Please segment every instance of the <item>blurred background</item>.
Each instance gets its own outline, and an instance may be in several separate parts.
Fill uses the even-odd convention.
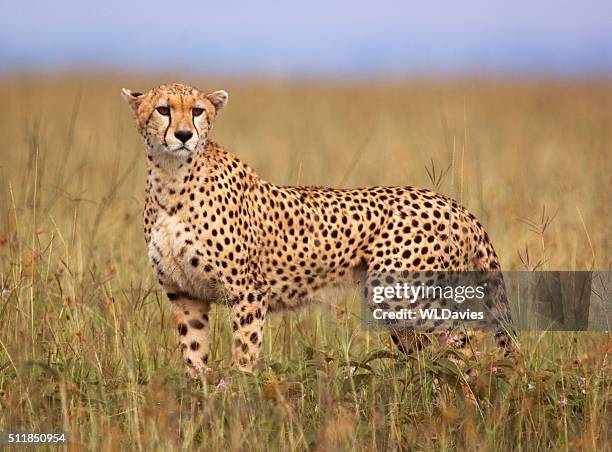
[[[302,77],[400,77],[408,75],[505,75],[608,76],[612,70],[612,4],[605,0],[572,1],[564,0],[516,1],[490,0],[411,2],[390,1],[364,2],[312,0],[308,2],[244,1],[207,2],[189,0],[176,4],[154,0],[106,0],[102,2],[70,0],[24,2],[3,0],[0,22],[0,59],[3,72],[86,70],[193,72],[204,74]]]

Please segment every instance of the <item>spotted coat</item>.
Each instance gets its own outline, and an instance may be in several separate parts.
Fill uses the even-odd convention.
[[[211,303],[223,303],[230,307],[233,338],[233,366],[250,371],[259,354],[265,320],[269,313],[303,306],[320,300],[325,288],[353,282],[358,271],[429,270],[500,270],[498,259],[484,228],[474,216],[452,199],[426,189],[409,187],[374,187],[354,189],[336,189],[320,187],[284,187],[265,181],[235,155],[209,139],[208,135],[217,114],[227,101],[227,93],[220,91],[205,95],[195,88],[174,84],[160,86],[144,94],[124,90],[124,96],[132,108],[147,151],[148,170],[144,216],[144,232],[153,271],[172,302],[187,372],[196,376],[208,363],[209,308]],[[405,345],[394,335],[400,347]]]

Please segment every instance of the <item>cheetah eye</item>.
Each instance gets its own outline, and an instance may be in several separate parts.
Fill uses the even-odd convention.
[[[202,108],[193,108],[192,111],[193,116],[196,117],[200,116],[203,113],[204,109]]]
[[[170,112],[169,108],[166,106],[159,106],[161,107],[157,107],[156,109],[158,113],[164,116],[169,116]]]

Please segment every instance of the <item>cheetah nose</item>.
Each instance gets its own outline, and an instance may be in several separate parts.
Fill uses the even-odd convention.
[[[182,143],[186,143],[193,135],[192,131],[186,130],[179,130],[174,133],[175,137],[181,141]]]

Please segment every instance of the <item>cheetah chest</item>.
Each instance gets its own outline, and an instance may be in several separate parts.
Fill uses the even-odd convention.
[[[172,290],[181,291],[203,300],[214,301],[218,298],[219,287],[215,280],[205,275],[201,270],[204,260],[204,256],[195,241],[193,236],[188,233],[189,229],[186,224],[176,217],[165,214],[160,214],[152,227],[148,250],[149,260],[157,277],[164,286],[168,286]]]

